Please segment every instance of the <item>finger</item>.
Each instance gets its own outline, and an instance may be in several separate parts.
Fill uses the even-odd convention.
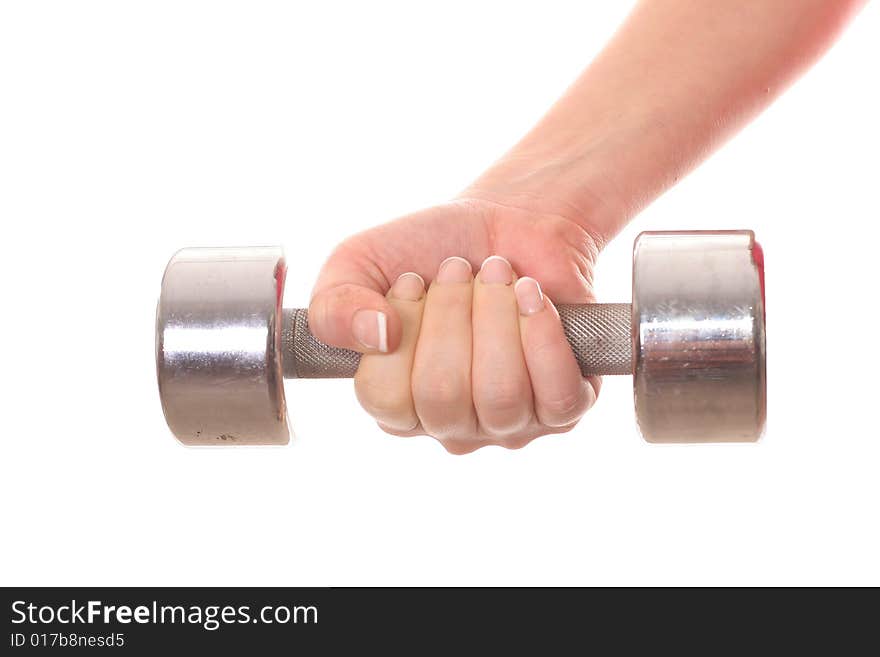
[[[535,413],[539,422],[545,426],[557,428],[572,425],[579,420],[595,400],[595,391],[588,381],[582,377],[579,367],[565,335],[557,312],[553,305],[543,294],[537,280],[525,277],[518,280],[514,289],[520,316],[520,331],[523,351],[531,382],[534,398]]]
[[[464,258],[452,257],[443,262],[427,293],[420,333],[413,366],[412,387],[415,407],[425,432],[443,441],[447,446],[454,445],[454,449],[463,448],[475,440],[477,425],[471,394],[472,329],[471,312],[473,289],[473,275],[471,265]]]
[[[354,387],[358,400],[367,412],[374,417],[381,427],[386,427],[396,433],[414,431],[420,422],[413,405],[411,385],[412,367],[421,322],[425,296],[425,283],[418,274],[407,273],[401,275],[388,292],[388,301],[400,317],[403,329],[399,347],[392,354],[364,354],[354,377]]]
[[[514,441],[530,422],[533,414],[532,392],[519,334],[519,317],[513,286],[514,274],[508,261],[498,256],[491,256],[483,264],[474,286],[473,319],[473,399],[479,423],[486,432],[502,440]]]
[[[309,309],[309,329],[317,339],[328,344],[365,353],[385,353],[394,351],[399,344],[402,332],[402,326],[400,318],[385,296],[389,283],[373,272],[378,270],[362,258],[340,248],[326,261],[317,281]]]
[[[412,437],[425,435],[424,431],[419,424],[415,428],[407,430],[400,430],[384,424],[380,422],[376,422],[378,427],[388,434],[400,437]]]
[[[398,278],[388,293],[388,302],[397,312],[402,324],[402,335],[399,347],[391,354],[366,354],[362,357],[354,380],[357,397],[363,408],[383,426],[397,432],[410,432],[417,428],[419,421],[414,408],[411,390],[411,377],[414,354],[419,333],[425,294],[425,283],[417,273],[405,273]]]

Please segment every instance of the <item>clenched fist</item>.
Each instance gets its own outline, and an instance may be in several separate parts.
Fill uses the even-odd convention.
[[[518,449],[540,435],[569,431],[596,399],[599,379],[584,379],[566,339],[553,302],[584,303],[591,301],[591,272],[598,249],[597,240],[571,219],[471,198],[423,211],[355,236],[339,246],[323,268],[309,310],[311,329],[320,340],[365,353],[354,381],[359,401],[386,432],[400,436],[431,435],[453,453],[467,453],[490,443]]]

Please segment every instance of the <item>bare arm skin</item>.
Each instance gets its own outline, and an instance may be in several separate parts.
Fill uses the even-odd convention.
[[[569,430],[595,401],[601,382],[582,379],[563,335],[553,302],[582,303],[592,299],[592,270],[598,251],[641,209],[686,174],[765,107],[829,47],[864,0],[642,0],[612,40],[532,131],[452,202],[411,214],[346,239],[330,256],[317,281],[310,308],[311,330],[323,341],[366,353],[354,382],[360,402],[388,433],[405,436],[425,434],[435,437],[451,452],[462,453],[493,444],[519,448],[537,436]]]
[[[640,210],[691,170],[768,105],[828,49],[864,0],[648,0],[640,2],[608,45],[533,130],[466,192],[510,202],[512,198],[574,214],[605,240],[613,236]]]

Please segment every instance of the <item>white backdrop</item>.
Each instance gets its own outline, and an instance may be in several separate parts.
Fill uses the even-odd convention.
[[[451,197],[523,133],[587,63],[625,15],[630,3],[545,1],[528,3],[288,2],[4,2],[0,7],[0,223],[2,227],[3,449],[0,458],[0,585],[679,584],[880,584],[880,449],[874,376],[880,360],[871,338],[879,320],[877,293],[880,6],[869,4],[830,54],[776,105],[694,174],[644,212],[602,255],[597,276],[599,301],[628,300],[631,240],[644,229],[753,227],[767,252],[769,412],[767,436],[756,446],[651,446],[635,430],[629,379],[607,379],[598,404],[574,433],[539,440],[520,452],[492,448],[455,458],[429,439],[388,438],[358,409],[350,382],[288,382],[287,392],[296,438],[289,448],[186,449],[166,429],[155,385],[153,323],[160,278],[168,257],[180,246],[282,243],[290,259],[287,305],[304,304],[319,266],[333,245],[352,232]]]

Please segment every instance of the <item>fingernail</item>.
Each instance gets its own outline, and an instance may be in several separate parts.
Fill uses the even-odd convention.
[[[480,275],[481,282],[488,284],[499,284],[508,285],[512,282],[513,274],[510,263],[504,258],[500,256],[494,255],[486,259],[481,266]]]
[[[390,289],[390,296],[397,299],[411,301],[418,301],[423,297],[425,290],[425,283],[421,276],[413,272],[408,272],[399,276]]]
[[[534,278],[524,277],[518,280],[514,289],[518,307],[521,315],[529,316],[541,311],[544,307],[544,297],[539,284]]]
[[[387,335],[387,317],[383,312],[363,309],[356,312],[353,317],[352,324],[352,332],[356,340],[369,350],[376,350],[383,353],[388,352]]]
[[[453,256],[443,261],[440,266],[435,282],[440,283],[468,283],[472,281],[473,277],[473,271],[469,262],[462,257]]]

